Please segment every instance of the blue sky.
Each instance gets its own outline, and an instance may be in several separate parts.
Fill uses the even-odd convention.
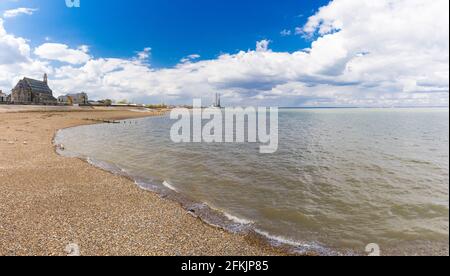
[[[81,1],[81,9],[66,9],[64,0],[31,0],[26,2],[27,7],[38,9],[31,17],[21,16],[5,23],[5,27],[13,33],[31,40],[34,46],[44,43],[46,38],[73,46],[89,44],[92,55],[125,58],[146,47],[152,47],[152,65],[156,67],[174,66],[182,58],[191,54],[199,54],[204,59],[214,58],[221,53],[229,53],[254,48],[255,42],[264,39],[271,39],[274,51],[294,51],[308,47],[311,41],[298,36],[283,36],[279,33],[285,29],[293,31],[297,27],[305,23],[308,17],[316,12],[319,7],[325,5],[329,1],[285,0],[281,1],[265,0],[234,0],[222,1],[200,0],[153,0],[149,1],[135,0],[109,0]],[[0,10],[12,9],[22,5],[12,1],[1,2]]]
[[[307,106],[357,106],[361,107],[424,106],[449,106],[449,0],[443,0],[333,0],[327,1],[285,0],[281,1],[269,0],[191,0],[153,0],[149,1],[133,0],[81,0],[81,8],[67,8],[64,0],[1,0],[0,5],[0,90],[8,93],[22,77],[40,78],[46,72],[55,96],[84,91],[93,99],[110,98],[145,103],[165,102],[175,104],[190,104],[193,98],[201,98],[208,104],[217,92],[222,93],[224,105]]]

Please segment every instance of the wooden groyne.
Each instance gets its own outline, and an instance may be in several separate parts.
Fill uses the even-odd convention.
[[[112,120],[93,118],[85,118],[82,120],[89,121],[98,123],[117,124],[137,124],[137,121],[131,120],[119,120],[121,121],[116,120]],[[167,109],[165,110],[156,110],[151,113],[151,115],[152,117],[163,116],[167,115],[170,111],[171,110]]]
[[[100,123],[116,124],[120,124],[120,121],[112,120],[96,119],[86,118],[83,120],[90,121]]]

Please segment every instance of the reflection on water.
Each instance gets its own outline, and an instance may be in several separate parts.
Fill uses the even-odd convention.
[[[65,154],[88,157],[115,165],[138,179],[143,179],[161,189],[173,189],[195,201],[225,212],[228,218],[238,223],[251,223],[260,233],[276,237],[286,242],[294,241],[310,244],[321,244],[331,248],[361,252],[368,243],[378,243],[385,252],[397,254],[448,254],[449,188],[449,109],[293,109],[280,111],[280,139],[278,152],[271,155],[261,155],[257,144],[174,144],[170,141],[169,130],[172,123],[168,118],[150,118],[134,120],[132,124],[84,126],[60,131],[56,141],[65,145]]]

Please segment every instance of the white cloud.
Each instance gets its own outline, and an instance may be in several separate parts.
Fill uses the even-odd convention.
[[[293,33],[292,32],[291,30],[284,29],[286,30],[282,30],[280,33],[280,35],[284,37],[289,36]]]
[[[296,27],[295,30],[295,34],[297,35],[301,35],[305,37],[306,38],[308,38],[308,36],[303,35],[305,34],[302,27]]]
[[[138,52],[137,53],[137,58],[142,61],[147,61],[150,57],[151,56],[151,52],[152,48],[148,47],[146,49],[145,47],[142,51]]]
[[[192,54],[188,56],[181,59],[180,62],[183,63],[191,62],[200,58],[201,56],[197,54]]]
[[[400,92],[422,93],[426,91],[434,92],[438,91],[447,92],[446,98],[448,103],[449,40],[449,2],[445,0],[428,1],[418,0],[378,1],[358,1],[340,0],[331,2],[328,6],[321,8],[317,14],[309,18],[308,22],[302,29],[304,33],[310,35],[319,34],[320,36],[312,45],[310,55],[316,66],[312,66],[313,71],[323,76],[336,76],[338,80],[358,82],[361,88],[370,87],[378,87],[378,89],[387,89],[393,94]]]
[[[267,52],[269,50],[269,46],[270,42],[269,40],[261,40],[256,43],[256,51],[261,52]]]
[[[10,9],[12,10],[7,10],[3,13],[3,17],[6,18],[11,18],[16,17],[23,14],[26,15],[32,15],[38,9],[20,7],[22,8]]]
[[[7,33],[0,22],[0,86],[4,91],[21,76],[40,77],[44,71],[49,73],[52,87],[57,94],[79,91],[88,91],[92,98],[108,98],[152,101],[164,99],[172,103],[188,103],[193,96],[212,99],[215,92],[221,92],[227,104],[327,105],[379,106],[404,105],[449,105],[449,12],[447,0],[403,0],[393,1],[387,0],[369,1],[334,0],[309,18],[305,26],[299,26],[295,32],[309,37],[312,42],[310,49],[301,49],[292,53],[271,51],[269,39],[257,42],[256,49],[232,54],[223,54],[212,60],[200,60],[194,55],[185,58],[176,67],[164,69],[153,69],[147,62],[151,54],[151,49],[147,48],[137,54],[137,58],[124,59],[104,58],[95,59],[89,56],[87,46],[72,50],[63,44],[44,44],[34,51],[38,58],[30,57],[30,47],[25,40]],[[44,60],[57,60],[67,62],[65,66],[54,67]]]
[[[30,52],[30,48],[25,39],[13,36],[14,35],[7,34],[3,26],[3,21],[0,17],[0,65],[7,65],[20,62],[26,62],[29,58]]]
[[[78,49],[70,49],[67,45],[63,44],[55,43],[45,43],[35,49],[34,54],[38,56],[43,59],[58,61],[73,64],[83,64],[87,62],[90,58],[88,52],[89,48],[85,45],[80,46]]]
[[[82,45],[78,47],[78,51],[79,50],[87,54],[89,51],[89,46],[87,45]]]

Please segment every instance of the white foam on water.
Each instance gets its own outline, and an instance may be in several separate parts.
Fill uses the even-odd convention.
[[[244,218],[241,218],[230,214],[224,211],[219,211],[222,212],[225,217],[231,221],[232,221],[239,224],[246,225],[252,224],[255,222]]]
[[[317,242],[311,241],[313,242],[307,242],[303,241],[303,242],[290,239],[282,236],[274,235],[260,229],[254,229],[254,231],[259,234],[265,238],[275,246],[285,245],[290,246],[294,249],[294,252],[302,254],[307,253],[318,253],[324,256],[330,256],[341,255],[340,253]],[[347,254],[351,254],[348,251]]]
[[[158,188],[156,185],[146,182],[138,180],[135,180],[134,183],[141,189],[145,191],[159,193]]]
[[[86,160],[88,163],[89,164],[93,166],[98,167],[93,160],[89,157],[87,157]]]
[[[263,236],[269,240],[272,241],[282,244],[304,249],[313,249],[319,247],[316,245],[310,244],[297,241],[284,237],[275,235],[271,235],[271,234],[265,231],[258,229],[254,229],[255,232]]]
[[[178,192],[178,191],[172,184],[167,181],[165,181],[161,184],[167,188],[173,191]]]

